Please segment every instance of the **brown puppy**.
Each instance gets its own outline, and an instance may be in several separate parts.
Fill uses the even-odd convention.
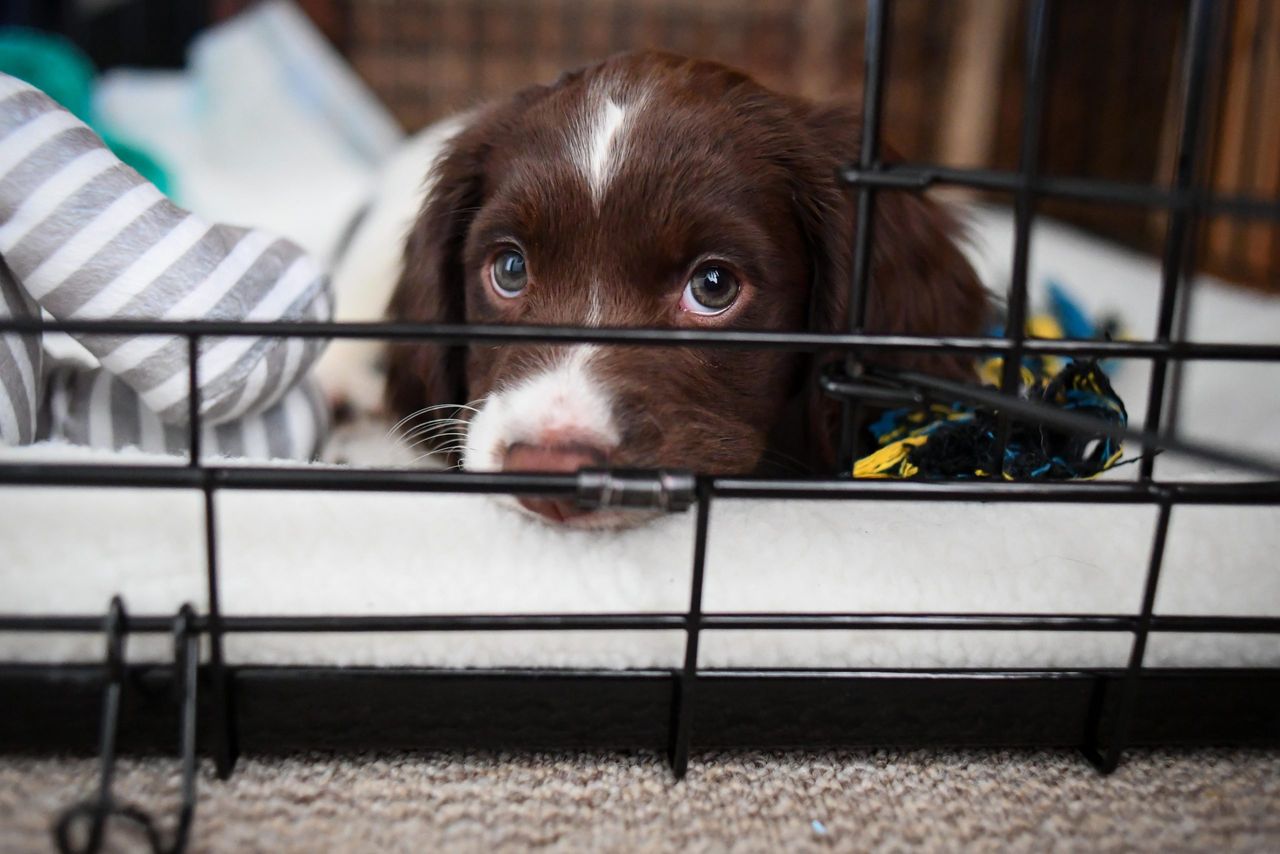
[[[845,320],[855,215],[852,195],[836,182],[837,167],[854,159],[860,143],[856,112],[777,94],[723,65],[653,52],[620,55],[483,110],[452,140],[436,165],[435,183],[407,243],[404,270],[390,305],[393,318],[412,321],[636,327],[841,331]],[[471,403],[458,444],[466,470],[573,470],[588,465],[685,468],[723,473],[751,473],[780,463],[829,473],[834,461],[835,407],[814,391],[812,357],[794,353],[705,349],[531,345],[450,347],[401,344],[390,352],[387,395],[391,411],[404,417],[433,406]],[[933,203],[903,192],[878,196],[869,331],[939,335],[976,335],[987,317],[987,296],[954,241],[953,221]],[[968,376],[967,364],[955,358],[903,356],[881,360],[952,377]],[[524,506],[552,520],[590,526],[617,520],[579,515],[566,503],[526,500]]]

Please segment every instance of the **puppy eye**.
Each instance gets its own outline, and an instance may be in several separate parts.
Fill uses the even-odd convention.
[[[490,276],[493,287],[498,294],[505,298],[515,298],[524,291],[528,283],[528,273],[524,256],[516,250],[504,250],[496,255],[490,267]]]
[[[682,310],[702,315],[716,315],[728,309],[738,297],[741,287],[737,277],[726,268],[717,266],[707,266],[696,271],[687,284],[682,295],[680,306]]]

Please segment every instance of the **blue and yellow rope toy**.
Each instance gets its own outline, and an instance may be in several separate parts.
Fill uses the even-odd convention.
[[[888,410],[869,427],[879,449],[855,462],[854,477],[876,478],[962,479],[987,477],[996,465],[998,415],[989,408],[960,403]],[[1102,434],[1067,431],[1014,419],[1004,455],[1003,477],[1007,480],[1061,480],[1093,478],[1117,464],[1123,455],[1122,443]],[[1124,427],[1128,414],[1098,360],[1077,361],[1055,356],[1030,356],[1023,359],[1019,394],[1026,399]],[[1095,328],[1058,285],[1049,284],[1050,312],[1031,317],[1026,327],[1030,338],[1094,338],[1109,332]],[[976,370],[985,385],[999,387],[1004,358],[997,356],[980,360]]]

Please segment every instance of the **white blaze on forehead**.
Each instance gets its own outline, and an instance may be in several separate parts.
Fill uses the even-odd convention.
[[[595,445],[605,449],[616,447],[621,438],[613,413],[612,396],[590,368],[590,362],[599,349],[592,345],[579,345],[568,349],[555,365],[533,375],[510,387],[490,394],[484,401],[468,426],[463,468],[474,471],[501,470],[506,449],[517,442],[538,445],[571,441]]]
[[[626,112],[610,98],[606,98],[593,126],[590,159],[590,179],[594,194],[598,196],[603,192],[610,174],[613,157],[614,141],[623,125]]]
[[[571,122],[569,156],[587,184],[595,209],[599,213],[607,188],[627,153],[627,133],[647,101],[648,93],[641,88],[614,85],[606,82],[598,82],[586,92],[583,109]],[[581,326],[597,327],[602,325],[604,316],[600,281],[592,280],[588,309]]]
[[[595,206],[599,206],[623,152],[626,127],[637,107],[635,103],[621,104],[611,95],[586,98],[586,114],[580,119],[573,143],[573,160],[586,180]]]

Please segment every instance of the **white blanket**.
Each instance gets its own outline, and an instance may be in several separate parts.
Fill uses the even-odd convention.
[[[222,611],[232,615],[682,611],[688,606],[693,512],[621,533],[559,531],[515,515],[483,497],[399,494],[226,492],[217,496]],[[1130,613],[1138,611],[1155,516],[1152,506],[965,503],[718,501],[712,513],[704,604],[707,611]],[[134,613],[169,614],[185,600],[204,610],[203,497],[196,491],[0,488],[0,613],[101,613],[116,592]],[[1132,638],[1124,633],[905,631],[734,631],[705,631],[699,656],[702,667],[1121,666]],[[684,638],[680,631],[528,632],[228,636],[230,662],[376,665],[674,667],[682,661]],[[1156,609],[1161,614],[1280,615],[1280,508],[1177,507],[1174,513]],[[1052,275],[1090,311],[1118,310],[1134,338],[1152,335],[1159,275],[1153,261],[1045,222],[1035,232],[1032,269],[1033,294]],[[1274,425],[1280,420],[1280,366],[1204,363],[1189,371],[1183,422],[1189,436],[1276,457]],[[1196,340],[1280,342],[1280,302],[1205,279],[1199,284],[1192,335]],[[1280,642],[1269,636],[1155,634],[1146,661],[1154,666],[1279,666]],[[0,660],[99,660],[101,636],[0,635]],[[981,273],[998,291],[1005,281],[1013,233],[1007,213],[975,211],[975,254]],[[1145,407],[1147,366],[1122,364],[1113,377],[1137,425]],[[1214,479],[1241,475],[1166,455],[1156,466],[1161,478]],[[82,449],[48,445],[3,451],[2,459],[105,459]],[[132,638],[130,659],[168,656],[165,638]],[[1107,475],[1131,479],[1133,466]]]

